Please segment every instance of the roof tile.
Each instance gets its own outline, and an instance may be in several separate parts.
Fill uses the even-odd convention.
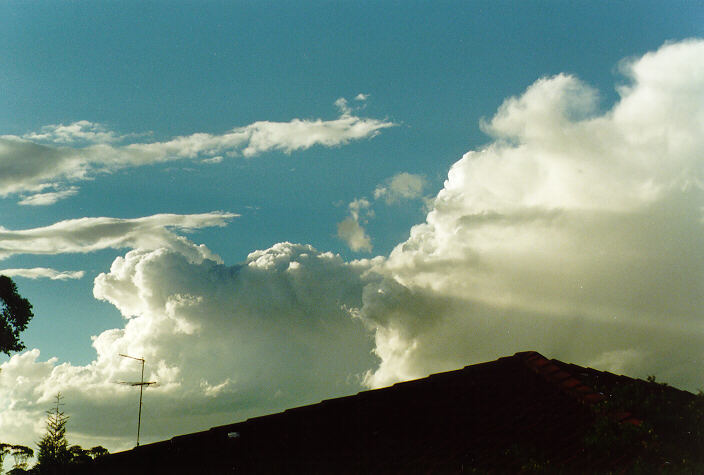
[[[585,438],[599,414],[591,407],[606,398],[589,386],[593,380],[616,381],[617,376],[548,359],[532,350],[494,361],[478,364],[377,390],[368,391],[241,422],[215,427],[207,431],[190,434],[105,457],[93,470],[100,473],[230,473],[234,469],[246,473],[390,473],[448,473],[466,471],[520,473],[529,461],[545,460],[568,471],[609,470],[623,466],[631,455],[596,460],[585,447]],[[640,424],[641,420],[629,413],[613,415],[624,424]]]

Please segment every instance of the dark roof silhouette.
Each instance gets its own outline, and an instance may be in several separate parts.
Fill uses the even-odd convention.
[[[531,351],[383,388],[318,403],[141,446],[96,460],[88,469],[92,473],[458,473],[523,473],[552,471],[601,473],[609,471],[626,471],[641,459],[654,443],[642,429],[643,421],[639,415],[609,402],[617,388],[630,384],[652,390],[657,387],[687,405],[697,396],[669,387],[548,359]]]

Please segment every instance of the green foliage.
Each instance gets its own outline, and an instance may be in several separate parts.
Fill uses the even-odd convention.
[[[105,448],[101,446],[95,446],[88,450],[88,452],[90,456],[94,460],[109,454],[109,451]]]
[[[588,431],[581,437],[581,445],[590,467],[605,467],[600,473],[647,474],[671,473],[676,474],[704,474],[704,392],[696,396],[656,382],[655,376],[649,376],[647,382],[634,380],[623,380],[616,384],[600,385],[598,380],[592,381],[593,387],[608,398],[594,407],[594,419]],[[511,446],[504,452],[505,458],[515,463],[519,473],[573,473],[553,463],[548,454],[543,453],[529,443]]]
[[[28,460],[34,455],[34,451],[29,447],[21,445],[12,445],[10,452],[14,459],[13,469],[19,469],[24,470],[27,468]]]
[[[47,411],[47,431],[38,444],[39,449],[37,465],[32,469],[31,473],[55,475],[60,475],[72,472],[72,466],[89,463],[93,460],[108,454],[108,450],[101,446],[96,446],[89,449],[84,449],[78,445],[69,446],[66,436],[66,425],[69,419],[60,408],[62,397],[60,393],[56,397],[56,403],[52,410]]]
[[[25,330],[27,325],[33,316],[32,307],[28,300],[20,296],[17,291],[15,283],[8,277],[0,275],[0,351],[8,355],[13,351],[22,351],[25,347],[19,338],[20,332]]]
[[[2,471],[3,461],[5,456],[10,450],[11,444],[4,443],[0,443],[0,473],[2,473]]]
[[[599,460],[617,461],[622,460],[627,464],[629,460],[638,459],[643,450],[652,449],[657,443],[657,436],[649,424],[642,422],[638,424],[619,422],[614,417],[615,412],[607,412],[597,416],[589,432],[584,436],[583,445],[592,460],[598,463]]]
[[[12,445],[10,444],[4,443],[0,443],[0,474],[2,474],[4,457],[10,452]]]
[[[607,393],[608,399],[598,406],[599,417],[585,438],[585,446],[597,457],[608,457],[631,456],[633,461],[627,473],[704,473],[704,397],[701,393],[697,396],[672,388],[663,383],[656,383],[655,376],[649,376],[646,384],[640,381],[626,382],[616,385]],[[616,422],[615,414],[630,413],[642,422],[638,425]]]
[[[70,460],[70,454],[68,448],[68,442],[65,435],[66,427],[69,417],[60,409],[62,397],[60,393],[56,397],[56,406],[51,410],[47,411],[47,428],[46,433],[42,438],[38,444],[38,463],[39,473],[44,474],[60,474],[65,472],[65,468]]]
[[[30,458],[34,455],[34,451],[29,447],[22,445],[15,445],[4,443],[0,443],[0,475],[2,472],[4,457],[9,454],[14,458],[14,462],[13,469],[8,472],[7,474],[26,470],[29,458]]]
[[[534,473],[559,473],[559,469],[552,466],[550,461],[547,455],[533,446],[524,444],[514,444],[504,451],[504,455],[507,460],[511,460],[516,466],[519,473],[529,474]]]
[[[73,445],[68,448],[69,457],[68,464],[80,464],[89,463],[93,460],[108,454],[108,450],[101,446],[97,446],[90,449],[84,449],[78,445]]]
[[[14,464],[12,470],[8,471],[8,475],[30,474],[51,475],[60,475],[73,472],[71,466],[89,463],[94,460],[109,454],[108,450],[101,446],[95,446],[89,449],[84,449],[78,445],[69,446],[66,436],[66,426],[69,419],[61,409],[63,396],[59,393],[56,397],[55,405],[52,409],[47,411],[46,433],[38,443],[38,462],[31,470],[27,470],[28,461],[34,455],[34,451],[29,447],[21,445],[14,445],[0,442],[0,475],[2,474],[4,457],[9,454],[14,457]]]

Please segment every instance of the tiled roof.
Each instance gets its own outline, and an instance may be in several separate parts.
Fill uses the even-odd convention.
[[[92,473],[510,473],[544,471],[593,472],[627,469],[644,446],[636,441],[615,454],[599,448],[600,439],[593,437],[595,421],[605,418],[619,426],[638,426],[643,421],[629,411],[613,412],[602,403],[608,399],[607,391],[596,392],[595,387],[611,388],[620,382],[637,380],[547,359],[537,352],[521,352],[509,357],[353,395],[217,427],[107,456],[89,467]],[[694,395],[673,389],[689,397]]]

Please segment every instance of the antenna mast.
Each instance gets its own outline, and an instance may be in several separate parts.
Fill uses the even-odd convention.
[[[139,409],[138,413],[138,417],[137,440],[136,445],[139,446],[139,442],[141,425],[141,412],[142,408],[143,388],[150,385],[157,384],[154,381],[150,382],[144,382],[144,372],[145,358],[138,358],[131,356],[123,354],[119,354],[119,356],[133,359],[141,362],[141,378],[139,382],[126,382],[121,384],[127,384],[131,386],[139,386],[140,390]]]

